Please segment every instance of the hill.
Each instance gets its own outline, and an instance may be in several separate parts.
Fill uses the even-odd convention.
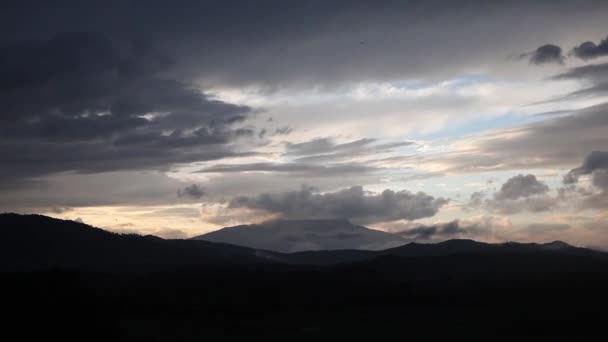
[[[347,220],[335,219],[317,219],[313,220],[277,220],[259,224],[228,227],[192,238],[194,240],[200,240],[226,243],[254,248],[286,253],[302,251],[357,249],[362,250],[381,250],[402,245],[410,241],[397,235],[353,224]]]
[[[77,269],[83,270],[159,270],[180,268],[229,266],[274,263],[271,253],[260,252],[249,248],[194,240],[165,240],[155,236],[123,235],[110,232],[78,222],[56,219],[39,215],[0,214],[0,223],[2,238],[0,242],[0,269],[5,270]]]
[[[3,304],[5,335],[17,334],[23,340],[56,337],[63,341],[198,341],[207,339],[256,338],[271,340],[358,339],[386,340],[403,339],[425,340],[454,339],[471,340],[600,341],[605,334],[602,316],[593,309],[607,306],[608,266],[607,254],[570,246],[562,242],[543,244],[489,244],[468,240],[450,240],[435,244],[412,243],[380,251],[344,250],[279,253],[213,242],[192,240],[164,240],[157,237],[113,234],[84,224],[34,215],[1,214],[0,219],[0,281],[3,286],[0,298]]]

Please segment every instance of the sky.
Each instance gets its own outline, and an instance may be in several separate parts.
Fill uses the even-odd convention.
[[[562,240],[578,246],[608,248],[608,2],[598,0],[480,1],[211,1],[20,1],[4,1],[0,19],[0,211],[41,214],[80,221],[117,232],[151,234],[167,238],[186,238],[228,226],[278,219],[345,218],[351,222],[429,242],[462,237],[491,242]]]

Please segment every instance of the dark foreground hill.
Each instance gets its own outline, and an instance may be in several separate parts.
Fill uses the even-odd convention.
[[[2,271],[0,275],[4,335],[16,340],[182,341],[226,340],[234,338],[253,340],[394,340],[435,341],[440,339],[498,341],[605,341],[605,309],[608,303],[608,263],[605,254],[572,247],[562,243],[489,245],[467,240],[455,240],[433,245],[410,244],[385,251],[340,251],[282,254],[202,241],[172,241],[151,237],[121,236],[76,223],[37,216],[0,215]]]
[[[0,270],[47,270],[52,269],[94,271],[157,271],[161,270],[206,267],[224,267],[274,263],[272,253],[259,252],[253,249],[218,243],[190,240],[166,240],[153,236],[123,235],[110,232],[78,222],[61,220],[39,215],[0,214],[1,239],[0,244]]]

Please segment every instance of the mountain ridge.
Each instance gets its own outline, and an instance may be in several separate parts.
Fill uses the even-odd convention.
[[[341,250],[346,249],[381,250],[401,245],[411,241],[397,235],[378,230],[371,229],[360,225],[356,225],[345,219],[325,219],[301,220],[273,220],[258,224],[242,225],[227,227],[205,234],[193,237],[192,240],[202,240],[214,242],[223,242],[253,248],[285,253],[315,250]]]
[[[464,239],[456,239],[435,243],[423,243],[411,242],[396,247],[380,250],[339,249],[285,253],[224,243],[186,239],[166,240],[158,237],[114,233],[78,222],[36,215],[0,214],[0,222],[3,238],[0,242],[0,270],[73,269],[139,271],[196,268],[255,267],[299,265],[320,266],[345,265],[371,261],[388,257],[402,259],[412,259],[459,256],[473,256],[498,257],[512,255],[522,256],[555,255],[578,257],[597,257],[608,260],[608,254],[572,246],[560,241],[543,244],[513,242],[493,244]]]

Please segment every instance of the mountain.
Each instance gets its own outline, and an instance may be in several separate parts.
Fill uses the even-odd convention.
[[[389,340],[399,339],[428,340],[444,339],[518,341],[600,341],[604,335],[604,316],[589,308],[608,306],[608,254],[571,246],[559,241],[546,244],[524,243],[487,244],[470,240],[450,240],[434,244],[411,243],[383,250],[333,250],[281,253],[206,241],[188,240],[166,240],[152,236],[120,235],[79,223],[35,215],[0,214],[0,282],[3,287],[0,297],[5,315],[6,337],[13,331],[24,341],[59,336],[62,340],[137,341],[195,341],[217,339],[264,337],[268,340],[354,339]]]
[[[298,265],[319,266],[345,265],[383,268],[387,265],[400,269],[405,265],[410,269],[429,264],[431,270],[445,262],[451,262],[460,258],[471,260],[458,267],[464,268],[479,267],[479,260],[504,264],[508,268],[522,267],[540,257],[547,258],[550,265],[575,265],[584,257],[602,261],[608,260],[608,254],[587,249],[574,247],[559,241],[546,244],[518,243],[489,244],[470,240],[450,240],[433,244],[406,243],[390,234],[355,225],[343,220],[315,220],[275,221],[260,225],[240,226],[227,228],[189,240],[167,240],[154,236],[125,235],[110,232],[78,222],[56,219],[39,215],[0,214],[0,271],[18,271],[59,269],[97,271],[156,271],[201,268],[261,267],[290,267]],[[288,251],[308,249],[304,251],[287,253],[269,251],[269,249]],[[371,250],[393,245],[398,247],[378,250]],[[357,246],[368,250],[353,249]],[[252,247],[240,246],[235,244],[248,245]]]
[[[361,262],[367,262],[371,260],[382,260],[429,259],[434,262],[439,261],[438,257],[447,257],[451,258],[464,257],[502,258],[510,261],[515,256],[522,256],[526,258],[535,257],[539,255],[546,255],[551,256],[559,255],[576,257],[577,256],[590,256],[597,259],[608,260],[608,253],[601,252],[584,248],[575,247],[561,241],[556,241],[544,244],[532,243],[522,243],[510,242],[493,244],[464,239],[453,239],[435,243],[420,243],[412,242],[396,247],[378,251],[362,250],[307,251],[292,253],[286,259],[289,263],[317,265],[354,264]]]
[[[166,240],[153,236],[123,235],[110,232],[78,222],[62,220],[36,215],[0,214],[0,223],[2,238],[0,242],[0,270],[71,269],[102,270],[156,270],[197,267],[209,267],[274,263],[272,253],[259,251],[244,247],[193,240]]]
[[[209,233],[191,238],[195,240],[201,240],[213,242],[220,242],[260,249],[288,253],[302,251],[333,250],[355,249],[360,250],[381,250],[402,245],[409,241],[397,235],[353,224],[347,220],[335,219],[317,219],[315,220],[277,220],[259,224],[228,227]]]

